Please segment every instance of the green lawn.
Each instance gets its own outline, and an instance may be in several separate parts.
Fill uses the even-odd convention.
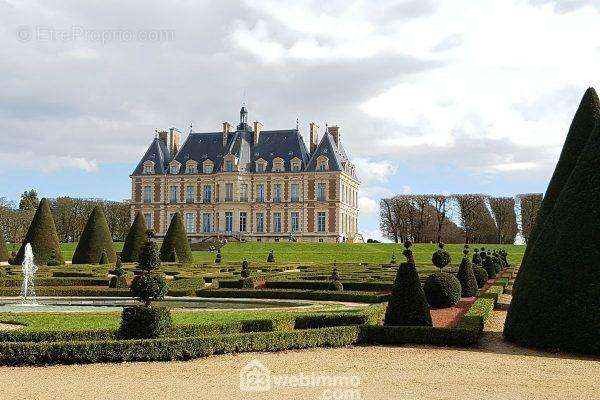
[[[260,243],[256,242],[246,243],[235,243],[231,242],[222,248],[223,262],[241,262],[244,258],[254,262],[265,262],[270,249],[274,250],[277,262],[288,263],[324,263],[343,262],[380,264],[389,262],[393,253],[399,262],[404,261],[402,254],[403,248],[400,244],[377,243],[373,244],[325,243]],[[423,264],[430,263],[432,254],[438,246],[434,244],[414,244],[413,249],[416,263]],[[479,247],[483,246],[487,249],[503,248],[508,251],[510,263],[520,263],[525,249],[524,245],[475,245]],[[463,244],[447,244],[446,248],[451,254],[454,264],[458,263],[462,257]],[[196,262],[210,263],[214,261],[215,254],[210,252],[194,252],[194,258]],[[76,248],[76,243],[63,243],[62,250],[66,260],[70,260]],[[120,252],[124,243],[115,243],[115,249]]]

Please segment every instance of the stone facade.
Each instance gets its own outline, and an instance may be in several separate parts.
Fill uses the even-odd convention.
[[[194,242],[210,237],[221,236],[252,241],[286,241],[292,238],[299,241],[326,242],[356,241],[358,234],[358,199],[359,183],[354,169],[339,142],[339,127],[329,127],[319,145],[311,144],[311,152],[307,151],[298,130],[276,131],[262,131],[257,122],[252,129],[246,124],[242,109],[238,130],[233,132],[228,124],[223,124],[223,132],[197,134],[192,132],[180,150],[178,141],[179,132],[173,129],[167,135],[160,133],[132,175],[132,220],[137,211],[141,211],[159,238],[165,235],[171,216],[176,212],[181,213],[189,238]],[[222,150],[205,150],[201,144],[209,145],[216,134],[222,143]],[[298,141],[298,149],[291,149],[281,138],[291,143]],[[311,139],[317,127],[311,123]],[[244,150],[246,145],[250,152]]]

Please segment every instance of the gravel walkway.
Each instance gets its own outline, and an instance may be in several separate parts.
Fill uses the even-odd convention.
[[[320,399],[335,398],[329,388],[276,388],[264,393],[240,392],[239,377],[241,368],[253,360],[258,360],[270,370],[272,375],[303,374],[359,376],[360,385],[357,392],[351,385],[339,389],[346,399],[461,399],[469,398],[502,399],[585,399],[598,398],[600,391],[600,365],[598,360],[556,355],[517,348],[501,340],[501,330],[506,312],[494,311],[479,347],[474,349],[457,349],[417,346],[391,347],[373,346],[295,351],[280,353],[254,353],[218,356],[186,362],[109,364],[28,368],[0,368],[0,397],[13,400],[22,399],[228,399]]]

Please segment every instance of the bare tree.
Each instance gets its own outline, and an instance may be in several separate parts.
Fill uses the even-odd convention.
[[[519,208],[521,220],[521,232],[526,244],[528,242],[543,199],[543,195],[540,193],[529,193],[525,194],[516,195],[519,201]]]
[[[435,211],[436,235],[436,242],[442,242],[442,230],[447,219],[449,210],[450,197],[442,194],[437,194],[435,195],[429,195],[430,198]]]
[[[511,197],[490,197],[489,200],[490,208],[494,217],[496,233],[499,243],[504,244],[513,244],[518,230],[517,225],[515,209],[515,200]]]
[[[383,235],[388,238],[394,240],[395,244],[399,242],[398,221],[396,213],[395,214],[396,209],[394,205],[394,198],[384,198],[380,200],[380,229]]]

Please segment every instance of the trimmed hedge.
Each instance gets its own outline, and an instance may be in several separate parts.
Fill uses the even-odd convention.
[[[116,254],[107,220],[101,207],[95,206],[89,217],[75,251],[72,260],[73,264],[93,264],[114,263],[116,260]],[[106,260],[102,260],[103,252],[106,256]]]
[[[85,277],[93,277],[96,275],[92,272],[87,272],[67,271],[53,271],[52,273],[52,277],[78,277],[76,278]]]
[[[23,262],[26,243],[31,243],[32,248],[34,255],[36,264],[46,266],[53,253],[55,256],[56,264],[64,265],[64,259],[62,255],[59,241],[51,211],[49,202],[46,198],[42,198],[20,248],[13,262],[16,266]]]
[[[140,253],[142,246],[146,240],[147,225],[144,217],[142,213],[138,211],[126,237],[121,255],[122,262],[138,262]]]
[[[50,286],[108,286],[109,280],[105,278],[35,278],[35,285],[37,289],[39,287]],[[23,280],[21,279],[0,279],[0,287],[21,287]]]
[[[136,306],[123,307],[120,329],[119,330],[119,337],[126,339],[141,339],[160,338],[168,335],[173,325],[170,311],[167,307],[153,306]]]
[[[270,289],[293,289],[316,290],[327,290],[332,282],[323,280],[315,281],[309,281],[299,280],[297,281],[269,281],[265,282],[265,288]],[[390,292],[393,287],[393,283],[371,282],[360,282],[340,280],[345,290],[350,291],[373,291]],[[220,281],[221,287],[229,287],[221,285],[224,283],[227,285],[227,281]]]
[[[35,289],[38,296],[67,297],[82,297],[86,296],[93,297],[131,297],[130,289],[114,289],[106,287],[89,287],[67,286],[43,286]],[[184,290],[172,289],[167,292],[167,296],[178,297],[191,296],[195,295],[193,290]],[[0,288],[0,296],[20,296],[20,288],[15,287],[13,288]]]
[[[193,261],[193,257],[181,216],[178,212],[173,215],[168,229],[161,246],[160,253],[161,261],[168,262],[175,262],[177,261],[185,263]]]
[[[332,291],[317,291],[295,290],[277,290],[273,289],[269,290],[253,289],[220,289],[203,289],[195,291],[198,297],[208,297],[213,298],[217,297],[230,298],[258,298],[296,300],[340,301],[371,303],[379,303],[387,301],[390,296],[372,292],[356,292],[344,291],[340,292]]]

